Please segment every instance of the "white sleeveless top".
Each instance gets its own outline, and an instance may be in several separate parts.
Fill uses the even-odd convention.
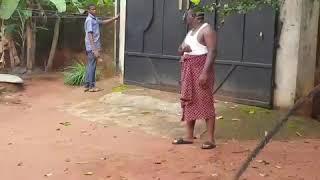
[[[198,40],[198,35],[200,31],[208,25],[209,24],[205,23],[197,30],[197,32],[192,35],[193,31],[192,30],[188,32],[184,41],[185,44],[190,46],[192,52],[186,52],[183,54],[188,55],[197,55],[195,56],[203,55],[208,53],[208,51],[207,47],[201,44]]]

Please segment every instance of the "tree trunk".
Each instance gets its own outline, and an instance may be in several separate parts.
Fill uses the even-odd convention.
[[[60,24],[61,20],[60,17],[58,17],[55,24],[54,32],[51,48],[49,57],[47,62],[46,69],[45,67],[46,72],[51,71],[52,71],[54,55],[55,55],[56,50],[59,37],[60,28]]]

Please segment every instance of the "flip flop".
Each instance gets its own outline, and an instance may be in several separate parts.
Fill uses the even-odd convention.
[[[84,91],[84,92],[88,92],[90,89],[89,88],[85,88]]]
[[[205,142],[202,144],[201,149],[212,149],[216,148],[216,145],[213,143],[208,141],[206,142]]]
[[[90,91],[88,92],[98,92],[103,90],[104,89],[97,88],[93,88],[88,90]]]
[[[193,144],[193,141],[184,140],[183,138],[179,138],[177,139],[176,139],[171,143],[175,145],[189,144]]]

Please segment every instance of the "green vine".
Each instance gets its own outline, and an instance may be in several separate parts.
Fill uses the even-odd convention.
[[[216,11],[221,17],[225,17],[234,14],[244,14],[257,9],[267,6],[271,7],[275,10],[278,11],[284,0],[235,0],[223,1],[226,3],[222,3],[210,2],[205,4],[207,5],[203,5],[200,0],[191,0],[192,5],[198,10],[196,11],[211,12]]]

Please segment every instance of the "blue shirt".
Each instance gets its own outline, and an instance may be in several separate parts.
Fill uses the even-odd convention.
[[[84,26],[85,32],[85,41],[86,51],[90,51],[94,50],[101,49],[100,29],[100,27],[101,21],[96,18],[96,17],[89,13],[88,17],[86,18]],[[91,47],[91,45],[89,37],[89,33],[93,33],[94,47]]]

